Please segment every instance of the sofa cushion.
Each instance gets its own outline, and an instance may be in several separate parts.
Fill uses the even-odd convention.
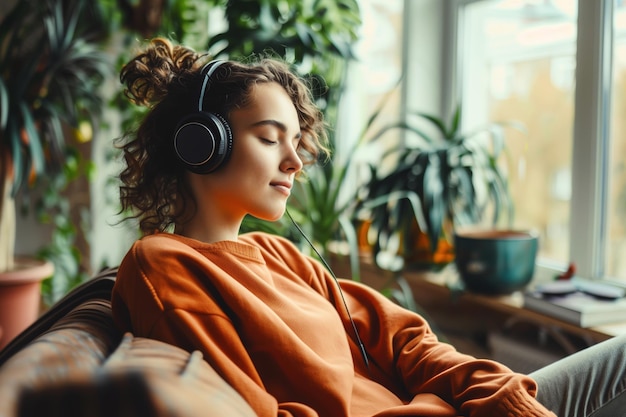
[[[63,382],[24,391],[20,403],[20,416],[40,416],[40,410],[46,410],[46,416],[137,416],[218,416],[251,417],[255,415],[244,399],[204,361],[199,351],[189,353],[177,347],[161,342],[126,334],[119,346],[94,375],[74,375]]]

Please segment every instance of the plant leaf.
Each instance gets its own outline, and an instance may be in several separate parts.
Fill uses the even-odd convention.
[[[24,123],[24,128],[28,137],[28,148],[30,152],[32,164],[36,174],[41,174],[44,172],[45,164],[45,160],[40,136],[32,114],[25,102],[20,103],[20,108]]]
[[[1,77],[0,79],[0,129],[3,130],[7,127],[9,111],[9,93],[5,84]]]

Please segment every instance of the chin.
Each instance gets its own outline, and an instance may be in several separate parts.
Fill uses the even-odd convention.
[[[255,215],[253,216],[261,220],[272,222],[278,221],[279,220],[284,216],[285,212],[285,208],[284,208],[278,212],[266,213]]]
[[[279,214],[274,216],[271,216],[266,219],[268,221],[275,222],[273,221],[278,221],[283,218],[284,212],[284,211]]]

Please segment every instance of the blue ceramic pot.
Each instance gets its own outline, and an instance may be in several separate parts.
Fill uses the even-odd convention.
[[[457,232],[454,237],[455,255],[455,263],[460,277],[468,290],[479,293],[492,295],[507,294],[523,289],[531,280],[534,274],[535,262],[538,246],[538,235],[532,232],[511,230],[488,230],[486,231],[475,231]]]

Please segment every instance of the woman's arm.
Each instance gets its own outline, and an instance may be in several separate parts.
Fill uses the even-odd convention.
[[[475,358],[461,353],[449,344],[440,342],[422,317],[397,305],[378,292],[357,282],[342,280],[341,286],[352,316],[369,357],[371,376],[385,385],[396,386],[405,391],[409,401],[416,395],[422,393],[433,393],[455,407],[460,414],[472,416],[498,415],[517,416],[554,416],[535,400],[537,385],[530,377],[515,373],[497,362]]]

